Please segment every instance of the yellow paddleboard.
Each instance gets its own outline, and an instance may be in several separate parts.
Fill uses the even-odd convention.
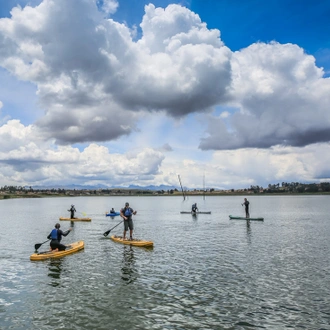
[[[60,258],[67,255],[77,252],[80,250],[84,249],[84,241],[78,241],[67,245],[67,249],[63,251],[49,251],[37,253],[35,253],[30,256],[30,260],[35,261],[44,260],[52,258]]]
[[[140,239],[126,240],[128,239],[123,240],[122,236],[118,236],[112,235],[110,238],[114,241],[123,244],[136,246],[145,247],[153,247],[153,243],[152,241],[138,240]]]
[[[71,219],[73,218],[60,217],[59,220],[64,221],[90,221],[93,219],[89,218],[75,218]]]

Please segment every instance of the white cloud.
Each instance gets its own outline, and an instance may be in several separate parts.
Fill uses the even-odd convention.
[[[108,15],[110,14],[114,14],[117,10],[119,6],[119,4],[117,0],[102,0],[103,3],[101,5],[102,10]],[[99,3],[100,1],[98,0],[97,2]]]
[[[87,183],[90,181],[97,181],[110,186],[115,184],[120,185],[129,185],[133,180],[137,181],[146,176],[153,178],[159,174],[159,169],[164,158],[162,152],[149,148],[144,148],[137,151],[131,151],[126,154],[111,154],[106,147],[95,144],[91,144],[80,152],[78,148],[67,146],[57,146],[51,142],[42,142],[39,133],[35,126],[24,127],[18,120],[11,120],[7,124],[0,127],[0,161],[4,166],[7,177],[6,181],[13,182],[20,180],[25,184],[30,185],[32,181],[36,184],[46,184],[62,182],[74,182],[79,183],[83,178]],[[46,174],[52,173],[51,177]]]
[[[247,48],[235,53],[232,58],[233,77],[232,92],[232,103],[241,110],[233,114],[230,119],[231,132],[229,132],[220,118],[211,118],[207,137],[202,140],[200,147],[204,149],[234,149],[248,147],[255,147],[266,148],[277,145],[303,146],[319,142],[326,142],[330,140],[330,78],[323,78],[324,71],[315,65],[315,57],[306,54],[298,45],[273,43],[267,44],[260,43],[251,45]]]
[[[230,80],[230,59],[231,53],[228,48],[223,46],[218,30],[208,30],[197,15],[185,8],[177,5],[170,5],[164,10],[150,5],[146,7],[146,13],[141,24],[143,36],[137,43],[133,41],[129,28],[110,19],[106,20],[101,16],[93,2],[86,0],[71,2],[63,0],[45,0],[38,6],[12,9],[12,18],[0,19],[0,42],[4,51],[0,53],[0,64],[19,79],[28,80],[37,85],[40,104],[46,111],[46,118],[41,118],[36,124],[61,143],[69,143],[91,141],[103,141],[115,139],[132,131],[118,129],[118,126],[134,127],[129,111],[133,110],[138,113],[141,109],[166,111],[176,118],[194,111],[204,111],[209,107],[225,98]],[[57,120],[61,117],[72,117],[76,128],[68,130],[64,125],[65,134],[59,135]],[[92,108],[96,115],[104,119],[104,126],[90,125],[90,115],[81,115],[86,108]],[[114,115],[117,121],[111,121]]]
[[[103,13],[99,11],[94,0],[44,0],[37,5],[12,8],[12,18],[0,18],[0,75],[9,83],[9,78],[2,73],[5,69],[18,83],[0,87],[1,96],[0,157],[0,182],[19,184],[105,183],[110,185],[149,184],[178,184],[177,174],[181,174],[185,186],[201,187],[203,174],[213,187],[236,188],[284,180],[289,177],[294,181],[330,178],[326,163],[320,159],[329,159],[328,142],[330,138],[330,78],[324,78],[324,71],[315,65],[315,59],[297,45],[272,43],[257,43],[233,54],[222,42],[219,29],[209,30],[198,15],[179,5],[157,8],[151,4],[147,5],[141,22],[142,38],[135,41],[134,29],[105,17],[118,9],[118,1],[102,1]],[[36,91],[37,104],[32,104],[31,90]],[[84,143],[84,148],[69,146]],[[25,87],[16,91],[16,87],[25,83]],[[225,109],[219,115],[213,109]]]

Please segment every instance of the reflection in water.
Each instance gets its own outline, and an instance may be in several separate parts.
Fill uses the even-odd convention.
[[[58,280],[60,279],[60,275],[62,271],[62,259],[51,259],[49,263],[49,271],[48,276],[54,279],[54,281],[51,281],[50,284],[51,286],[56,287],[61,283]]]
[[[136,280],[137,276],[137,271],[135,268],[135,264],[134,249],[130,246],[124,246],[123,253],[123,257],[122,266],[121,271],[122,269],[122,279],[128,283],[126,284],[132,283]]]
[[[247,240],[250,245],[251,243],[251,239],[252,235],[250,223],[250,220],[248,220],[246,221],[247,227]]]

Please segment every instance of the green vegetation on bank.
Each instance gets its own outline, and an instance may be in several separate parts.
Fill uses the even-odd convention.
[[[183,191],[176,189],[163,190],[137,189],[122,188],[96,189],[63,189],[59,188],[45,189],[33,189],[32,187],[12,186],[5,186],[0,188],[0,199],[21,198],[59,197],[64,196],[119,196],[154,195],[221,195],[270,194],[300,194],[304,193],[313,194],[325,194],[330,193],[330,183],[328,182],[306,184],[295,182],[290,183],[282,182],[282,184],[269,184],[267,188],[264,188],[260,186],[250,186],[250,188],[236,189],[223,190],[211,188],[205,189],[186,189]]]

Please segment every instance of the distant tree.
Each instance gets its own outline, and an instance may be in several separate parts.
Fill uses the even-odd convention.
[[[305,191],[305,187],[303,185],[299,185],[301,186],[296,187],[296,191],[299,193],[303,193]]]
[[[330,190],[330,183],[328,182],[324,182],[320,184],[321,190],[325,192],[329,192]]]
[[[306,192],[310,192],[313,193],[318,192],[318,186],[315,184],[309,184],[308,186],[307,184],[306,191]]]

